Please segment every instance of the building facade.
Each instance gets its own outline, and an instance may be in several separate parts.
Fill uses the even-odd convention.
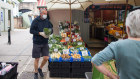
[[[8,31],[8,27],[10,27],[12,31],[14,28],[14,19],[13,21],[14,15],[17,16],[18,14],[18,7],[17,9],[19,2],[16,0],[9,1],[11,0],[8,1],[6,0],[0,0],[0,32],[3,31]]]

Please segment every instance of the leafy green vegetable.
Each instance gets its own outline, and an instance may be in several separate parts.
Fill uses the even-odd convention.
[[[50,28],[44,28],[43,31],[44,31],[46,35],[50,35],[52,31]]]

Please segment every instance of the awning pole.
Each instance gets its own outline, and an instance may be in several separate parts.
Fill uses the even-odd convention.
[[[127,14],[127,12],[128,0],[126,0],[126,6],[124,19],[123,27],[122,38],[123,38],[124,31],[125,27],[125,23]]]
[[[71,36],[72,38],[71,29],[71,25],[72,15],[71,4],[71,0],[69,0],[70,4],[69,3],[70,7],[70,44],[72,39]]]

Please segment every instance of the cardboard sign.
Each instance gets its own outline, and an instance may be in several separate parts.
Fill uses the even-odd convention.
[[[54,49],[54,52],[58,52],[58,49]]]
[[[69,37],[67,37],[64,39],[68,42],[69,41]]]
[[[63,49],[63,54],[69,54],[69,49]]]
[[[52,46],[52,44],[48,44],[49,46],[50,49]]]
[[[82,42],[79,42],[76,44],[81,45],[82,45]]]
[[[120,36],[121,35],[117,32],[115,32],[116,34],[116,36]]]
[[[73,39],[73,42],[77,41],[75,40],[77,39]]]
[[[80,50],[84,50],[84,47],[80,47]]]
[[[83,51],[82,52],[82,56],[88,56],[88,54],[87,50]]]
[[[75,50],[73,52],[74,54],[78,54],[76,53],[79,51]]]

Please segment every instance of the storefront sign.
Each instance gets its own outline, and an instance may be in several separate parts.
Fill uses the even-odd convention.
[[[87,9],[89,9],[92,10],[90,9],[95,10],[125,10],[126,8],[126,4],[107,4],[103,5],[92,5]],[[127,8],[129,10],[133,8],[133,6],[132,5],[128,5]]]

